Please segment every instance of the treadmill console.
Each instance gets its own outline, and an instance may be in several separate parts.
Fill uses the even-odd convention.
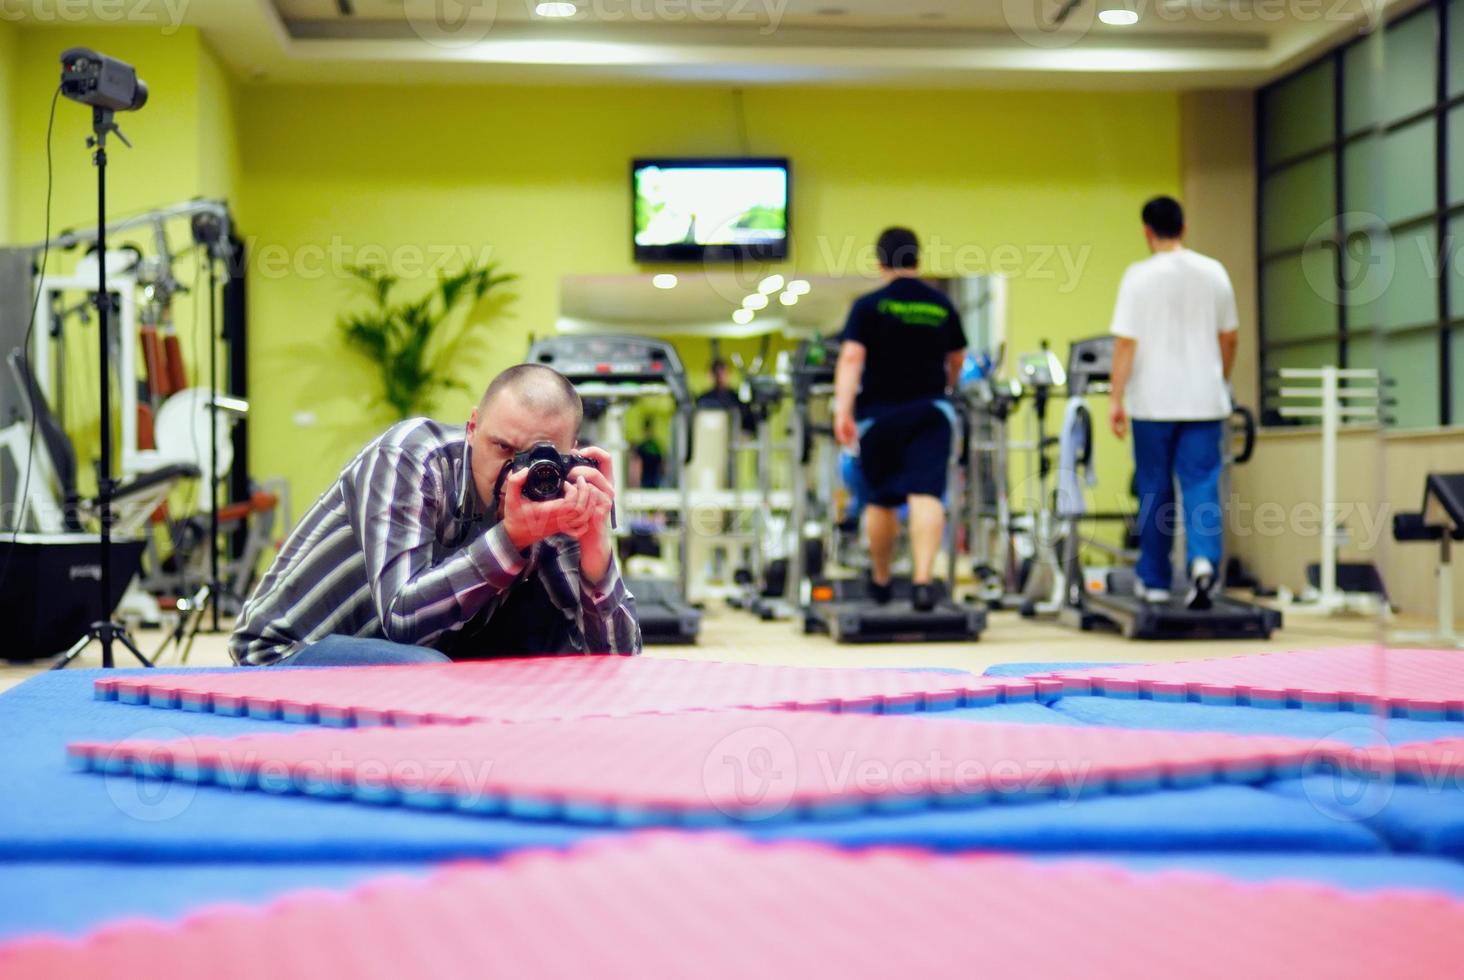
[[[538,340],[532,344],[525,360],[550,366],[564,375],[576,386],[587,383],[620,384],[666,384],[679,406],[690,406],[691,398],[686,374],[673,344],[651,338],[615,335],[559,335]]]
[[[802,402],[807,400],[814,386],[833,384],[841,343],[837,335],[826,337],[819,336],[803,340],[794,353],[791,375],[795,401]]]
[[[1075,342],[1071,345],[1068,369],[1068,384],[1070,393],[1077,395],[1085,394],[1095,385],[1109,382],[1111,378],[1114,344],[1114,336],[1106,335]]]
[[[1018,377],[1024,387],[1039,389],[1048,389],[1064,385],[1067,379],[1061,363],[1054,353],[1049,349],[1044,341],[1040,351],[1020,355],[1018,359]]]

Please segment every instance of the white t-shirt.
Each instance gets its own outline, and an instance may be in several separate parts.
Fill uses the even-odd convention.
[[[1122,279],[1112,323],[1112,334],[1137,341],[1133,366],[1126,392],[1127,413],[1134,419],[1171,421],[1223,419],[1232,412],[1219,344],[1219,333],[1237,330],[1238,320],[1234,291],[1224,267],[1216,260],[1183,248],[1159,253],[1129,266]]]

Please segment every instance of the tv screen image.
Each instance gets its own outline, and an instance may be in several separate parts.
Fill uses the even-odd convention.
[[[789,171],[786,159],[744,159],[740,160],[638,160],[633,164],[634,238],[636,258],[643,261],[743,257],[786,258],[788,237]]]

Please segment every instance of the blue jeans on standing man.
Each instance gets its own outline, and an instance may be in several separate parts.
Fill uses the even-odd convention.
[[[1187,566],[1204,557],[1219,572],[1222,552],[1223,514],[1219,494],[1225,421],[1168,421],[1132,420],[1140,546],[1137,574],[1145,587],[1152,589],[1170,589],[1173,577],[1171,554],[1176,525],[1176,478],[1179,486],[1185,533]]]

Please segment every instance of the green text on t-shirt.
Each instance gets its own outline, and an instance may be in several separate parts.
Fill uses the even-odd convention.
[[[879,313],[894,317],[907,325],[916,326],[942,326],[948,318],[948,310],[939,304],[921,301],[906,301],[886,298],[879,300],[877,309]]]

